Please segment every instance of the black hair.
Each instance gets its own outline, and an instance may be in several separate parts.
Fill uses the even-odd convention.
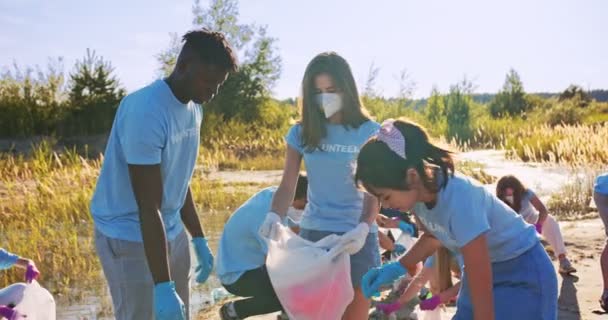
[[[394,125],[404,137],[406,160],[389,148],[387,144],[373,137],[362,147],[358,156],[355,177],[355,183],[373,194],[374,188],[384,188],[400,190],[410,190],[410,186],[406,180],[407,170],[413,168],[417,171],[425,187],[432,192],[438,192],[440,188],[446,185],[450,176],[454,174],[454,162],[451,152],[432,143],[425,129],[421,126],[409,120],[401,119],[394,122]],[[444,177],[440,184],[437,180],[438,173]]]
[[[212,31],[205,29],[198,29],[187,32],[182,39],[184,43],[180,56],[185,52],[194,52],[201,60],[204,63],[216,66],[221,69],[226,71],[233,72],[238,70],[238,63],[234,51],[227,41],[222,33]]]

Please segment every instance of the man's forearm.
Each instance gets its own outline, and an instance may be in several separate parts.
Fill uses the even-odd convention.
[[[192,238],[199,237],[204,237],[203,229],[199,219],[193,199],[192,194],[190,189],[188,189],[185,202],[180,212],[181,218],[185,226]]]
[[[159,210],[140,210],[140,222],[144,247],[146,257],[148,264],[154,283],[166,282],[171,280],[170,275],[167,248],[166,236],[162,219]]]

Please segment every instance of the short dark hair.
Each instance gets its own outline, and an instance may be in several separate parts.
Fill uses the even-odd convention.
[[[307,197],[308,182],[307,175],[304,173],[300,173],[298,177],[295,194],[294,199],[295,200],[306,199]]]
[[[187,32],[182,39],[184,43],[182,51],[193,50],[198,56],[202,62],[213,65],[228,71],[233,72],[238,70],[238,63],[234,51],[222,33],[208,30],[203,28]]]

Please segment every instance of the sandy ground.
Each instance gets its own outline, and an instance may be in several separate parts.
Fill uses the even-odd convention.
[[[594,314],[600,310],[598,300],[602,290],[602,282],[599,259],[605,239],[603,226],[599,218],[586,220],[560,223],[564,238],[569,251],[568,256],[579,271],[573,276],[558,276],[559,302],[558,319],[562,320],[595,319],[608,319],[608,314],[604,315]],[[218,312],[219,305],[199,313],[197,320],[204,320],[219,319]],[[276,320],[276,314],[251,318],[257,320]],[[554,262],[557,269],[557,261]]]

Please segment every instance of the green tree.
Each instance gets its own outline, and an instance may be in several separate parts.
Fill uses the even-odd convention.
[[[63,70],[63,58],[49,59],[46,71],[37,66],[34,68],[28,67],[23,70],[14,62],[12,70],[6,69],[0,77],[0,137],[25,137],[35,135],[47,135],[55,133],[57,124],[64,112],[65,91],[65,78]]]
[[[440,93],[436,87],[433,87],[432,91],[427,103],[425,110],[425,115],[429,122],[435,124],[445,117],[445,108],[444,97],[442,97]]]
[[[105,60],[101,56],[97,56],[93,50],[87,49],[86,55],[82,59],[77,61],[75,65],[74,70],[70,75],[69,92],[69,113],[63,126],[64,134],[94,134],[106,132],[110,129],[120,100],[124,97],[126,92],[115,75],[111,63]]]
[[[450,139],[456,139],[457,142],[462,143],[468,141],[472,134],[470,122],[470,112],[472,101],[471,95],[473,88],[473,83],[466,79],[450,87],[450,92],[446,99],[445,105],[447,125],[447,137]]]
[[[520,115],[527,111],[529,108],[522,82],[517,72],[512,68],[507,75],[505,81],[501,90],[490,103],[489,106],[490,114],[494,117],[511,116]]]
[[[561,93],[558,98],[558,102],[563,102],[569,99],[575,106],[583,108],[587,107],[591,103],[591,98],[587,92],[581,87],[576,85],[571,85]]]
[[[229,43],[237,50],[240,61],[239,72],[232,74],[224,84],[215,98],[205,106],[206,111],[218,114],[225,120],[236,119],[247,121],[254,121],[263,116],[262,107],[267,104],[281,71],[281,59],[276,52],[276,39],[267,35],[267,28],[262,26],[242,24],[238,22],[239,13],[237,0],[212,0],[208,8],[201,6],[200,0],[195,0],[193,8],[193,27],[198,28],[203,28],[224,33]],[[171,46],[157,56],[160,66],[160,71],[166,75],[172,70],[180,49],[179,42],[176,35],[172,35]]]

